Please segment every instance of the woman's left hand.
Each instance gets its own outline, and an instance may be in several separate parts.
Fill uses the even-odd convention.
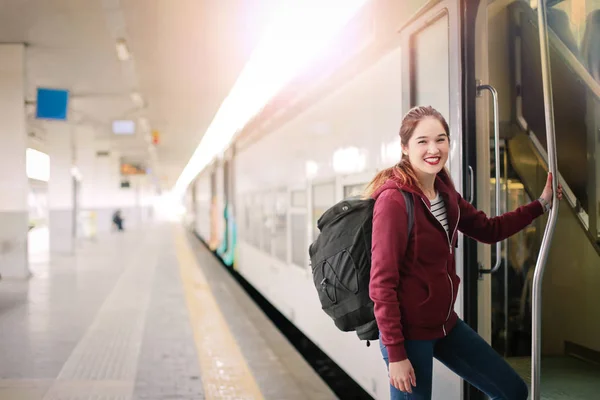
[[[552,173],[549,173],[548,176],[547,180],[546,185],[540,197],[544,200],[549,204],[550,208],[552,207],[553,198],[552,179]],[[561,184],[559,183],[557,187],[557,197],[559,201],[562,200],[563,194],[563,189]]]

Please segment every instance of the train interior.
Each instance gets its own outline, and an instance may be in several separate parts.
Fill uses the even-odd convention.
[[[551,77],[559,179],[565,190],[543,280],[542,345],[542,366],[541,373],[543,399],[594,399],[600,390],[600,289],[600,0],[547,1],[547,12]],[[499,98],[501,211],[512,210],[537,198],[543,190],[548,171],[545,118],[537,11],[537,1],[509,1],[497,0],[487,4],[488,58],[489,83],[497,89]],[[502,267],[491,277],[491,343],[527,381],[531,381],[532,299],[532,280],[540,245],[548,217],[548,213],[534,222],[530,227],[505,241],[501,248]],[[490,137],[490,181],[490,200],[493,210],[495,194],[494,138]]]

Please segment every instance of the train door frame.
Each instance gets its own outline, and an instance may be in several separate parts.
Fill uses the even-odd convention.
[[[487,52],[487,40],[481,40],[482,29],[487,29],[487,3],[479,0],[461,0],[461,14],[464,18],[461,22],[462,32],[462,70],[463,82],[462,93],[463,111],[462,115],[463,125],[463,169],[465,177],[463,189],[466,197],[475,207],[479,208],[476,185],[480,172],[477,167],[477,133],[481,118],[487,116],[486,112],[482,117],[481,107],[477,103],[476,84],[477,80],[482,78],[481,72],[477,69],[480,64],[475,62],[480,56],[481,51]],[[464,238],[462,243],[464,268],[463,273],[463,319],[472,328],[478,331],[479,322],[479,282],[478,243],[470,238]],[[483,399],[482,393],[466,382],[464,382],[464,400],[476,400]],[[487,30],[483,33],[487,36]],[[480,49],[483,44],[484,49]]]
[[[478,96],[477,87],[479,83],[487,83],[489,78],[488,49],[488,17],[487,13],[488,3],[478,0],[461,0],[462,30],[462,67],[463,85],[462,89],[463,115],[463,168],[465,179],[463,188],[468,200],[478,209],[489,212],[490,204],[490,173],[489,138],[490,132],[489,123],[490,97],[486,95]],[[464,320],[468,324],[488,341],[491,339],[491,278],[488,274],[487,280],[482,281],[480,271],[482,265],[491,264],[491,248],[467,237],[463,239],[463,249],[464,275],[463,273]],[[479,400],[485,398],[481,392],[464,381],[464,400]]]

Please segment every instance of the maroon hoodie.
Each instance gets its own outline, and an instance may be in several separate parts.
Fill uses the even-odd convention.
[[[454,252],[458,231],[481,242],[492,243],[503,240],[523,229],[544,212],[543,206],[537,200],[514,211],[492,218],[477,210],[456,191],[446,173],[442,170],[436,179],[435,187],[444,201],[448,217],[449,231],[448,235],[441,224],[430,211],[430,202],[419,188],[403,186],[394,179],[390,179],[372,195],[376,200],[373,215],[371,274],[369,292],[374,304],[374,310],[383,343],[387,347],[390,363],[407,359],[403,340],[431,340],[446,336],[455,325],[458,317],[454,311],[460,280],[455,271]],[[407,237],[407,214],[404,198],[399,187],[412,194],[414,201],[414,224],[411,236]]]

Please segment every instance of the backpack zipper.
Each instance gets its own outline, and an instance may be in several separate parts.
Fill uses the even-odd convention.
[[[448,233],[439,220],[435,216],[427,205],[427,204],[421,196],[421,199],[426,208],[442,228],[444,231],[448,240],[450,255],[452,255],[452,242],[457,229],[460,218],[460,206],[458,212],[458,218],[452,234],[451,239],[448,235]],[[447,316],[445,321],[446,323],[448,321],[452,311],[452,304],[454,299],[453,296],[453,283],[450,276],[448,272],[448,262],[446,262],[446,273],[448,278],[450,282],[451,292],[451,299]],[[442,326],[445,337],[447,334],[445,327],[445,323]]]

